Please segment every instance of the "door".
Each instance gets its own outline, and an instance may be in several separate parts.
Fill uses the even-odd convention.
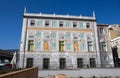
[[[33,58],[27,58],[27,62],[26,66],[27,68],[32,67],[33,67]]]
[[[66,59],[64,58],[60,58],[60,69],[65,69],[66,67]]]
[[[83,58],[77,58],[77,68],[82,68],[83,66]]]
[[[49,69],[49,58],[43,58],[43,69]]]
[[[90,67],[96,67],[96,63],[95,58],[90,58]]]

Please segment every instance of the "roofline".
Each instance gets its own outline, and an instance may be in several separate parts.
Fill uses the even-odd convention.
[[[76,20],[85,20],[92,21],[96,21],[96,18],[92,16],[91,17],[89,16],[77,16],[67,15],[63,15],[49,14],[43,14],[39,13],[41,14],[29,13],[24,13],[23,17],[26,18],[36,18],[49,19],[63,19]]]
[[[109,26],[109,24],[97,24],[97,26]]]
[[[119,37],[117,37],[111,40],[112,41],[110,42],[115,41],[120,39],[120,35]]]

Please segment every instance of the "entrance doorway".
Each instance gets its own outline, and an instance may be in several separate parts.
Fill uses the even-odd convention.
[[[66,67],[66,59],[64,58],[60,58],[60,62],[59,60],[60,64],[60,69],[65,69]]]
[[[49,58],[43,58],[43,69],[49,69]]]
[[[90,67],[96,67],[96,63],[95,58],[90,58]]]

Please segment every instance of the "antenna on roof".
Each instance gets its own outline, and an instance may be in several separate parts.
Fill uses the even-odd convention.
[[[93,10],[93,17],[95,17],[95,12]]]

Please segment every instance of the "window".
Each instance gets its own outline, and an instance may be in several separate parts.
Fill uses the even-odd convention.
[[[79,23],[80,28],[84,28],[84,26],[82,22]]]
[[[69,39],[71,38],[71,33],[67,32],[66,34],[66,38]]]
[[[60,58],[59,62],[60,66],[59,64],[60,68],[61,69],[65,69],[66,67],[66,59],[64,58]]]
[[[100,28],[100,34],[104,34],[104,29],[102,28]]]
[[[45,21],[45,27],[48,27],[49,25],[49,21]]]
[[[59,27],[63,27],[63,21],[59,21]]]
[[[96,63],[95,58],[91,58],[89,59],[90,61],[90,67],[96,67]]]
[[[71,49],[71,44],[72,46],[71,42],[67,42],[66,44],[66,48],[69,52]]]
[[[90,23],[86,23],[86,28],[89,29],[90,27]]]
[[[88,51],[93,51],[93,48],[92,41],[89,41],[87,42],[88,46]]]
[[[73,22],[73,28],[76,28],[77,26],[77,22]]]
[[[52,41],[51,44],[52,50],[56,50],[57,45],[56,41]]]
[[[49,69],[49,58],[43,58],[43,69]]]
[[[35,25],[35,20],[31,20],[30,25],[33,26]]]
[[[57,26],[57,22],[56,21],[52,21],[52,26],[55,27]]]
[[[77,68],[82,68],[83,66],[83,58],[77,58]]]
[[[66,23],[66,27],[70,27],[71,25],[71,24],[68,20]]]
[[[42,27],[43,25],[43,21],[41,20],[37,22],[37,26]]]
[[[78,42],[76,42],[78,41],[74,42],[74,51],[77,52],[78,52],[79,48],[78,47]]]
[[[59,50],[60,52],[64,52],[64,41],[59,41]]]
[[[57,38],[57,36],[55,32],[52,32],[51,34],[52,38]]]
[[[26,68],[27,66],[27,68],[32,67],[33,67],[33,58],[27,58]]]
[[[34,49],[34,41],[33,40],[29,40],[28,43],[28,51],[33,51]]]
[[[102,42],[101,45],[102,43],[102,51],[107,51],[107,49],[106,42]]]
[[[41,49],[41,42],[40,41],[36,41],[35,44],[35,50],[40,51]]]
[[[44,44],[44,49],[45,51],[49,51],[50,48],[49,45],[48,41],[45,41]]]
[[[85,38],[85,33],[80,33],[80,38]]]

